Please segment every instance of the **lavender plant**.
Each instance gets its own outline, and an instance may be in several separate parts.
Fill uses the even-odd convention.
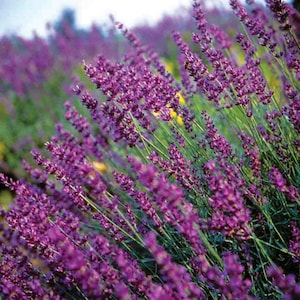
[[[180,52],[177,62],[180,70],[180,80],[175,79],[165,68],[158,55],[150,48],[142,44],[135,35],[121,24],[116,25],[132,45],[132,50],[119,61],[113,61],[103,56],[96,57],[94,64],[84,64],[84,70],[95,91],[76,83],[73,89],[89,112],[89,116],[79,113],[69,100],[65,105],[65,117],[78,132],[74,135],[60,124],[56,124],[56,134],[46,145],[48,156],[32,149],[35,167],[24,160],[24,167],[33,180],[13,180],[1,174],[1,181],[15,193],[14,202],[8,210],[1,209],[1,227],[0,292],[5,299],[163,299],[296,299],[300,298],[299,267],[299,203],[299,102],[299,46],[290,17],[293,9],[279,0],[266,1],[270,12],[259,6],[250,6],[248,10],[236,0],[231,0],[230,4],[241,23],[242,31],[228,34],[221,28],[208,24],[199,1],[193,1],[193,16],[197,29],[192,35],[193,48],[178,31],[173,33],[173,38]]]
[[[53,123],[60,122],[66,124],[64,116],[63,103],[67,97],[74,97],[68,89],[72,81],[71,77],[75,75],[83,79],[84,73],[81,67],[83,57],[89,62],[98,53],[102,51],[109,54],[110,58],[117,57],[120,50],[117,44],[121,44],[116,38],[116,34],[109,27],[104,35],[102,27],[94,25],[86,31],[81,31],[71,24],[62,16],[60,28],[53,28],[48,23],[48,38],[42,38],[36,35],[31,39],[15,36],[5,36],[0,38],[0,54],[2,58],[0,62],[0,89],[1,93],[0,100],[0,133],[1,147],[0,171],[15,178],[20,178],[25,176],[21,163],[22,158],[30,159],[29,151],[33,146],[42,148],[44,141],[50,138],[55,133]],[[80,109],[80,105],[76,106]]]

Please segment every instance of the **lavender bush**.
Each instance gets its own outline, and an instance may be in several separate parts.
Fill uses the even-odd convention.
[[[53,123],[60,122],[67,126],[69,126],[64,117],[63,102],[68,98],[75,98],[69,87],[72,82],[72,77],[77,76],[79,80],[91,85],[86,77],[82,68],[82,58],[90,62],[96,54],[104,53],[107,58],[115,60],[120,58],[122,54],[127,52],[130,46],[120,33],[116,31],[113,25],[93,25],[88,29],[84,30],[77,28],[74,13],[70,10],[66,10],[55,24],[47,24],[48,34],[46,38],[42,38],[36,35],[31,39],[15,36],[5,36],[0,39],[0,54],[2,58],[0,64],[0,172],[15,178],[20,178],[26,176],[20,161],[24,159],[30,159],[29,151],[34,145],[39,148],[43,148],[44,141],[48,140],[54,133]],[[179,73],[177,64],[173,63],[176,59],[178,51],[171,39],[171,32],[175,29],[188,33],[195,27],[192,19],[182,12],[175,16],[165,16],[159,23],[152,27],[148,26],[141,26],[134,29],[135,33],[142,38],[144,43],[152,45],[177,77]],[[80,100],[75,107],[82,112]]]
[[[60,124],[56,124],[56,134],[46,145],[48,156],[32,149],[36,167],[24,161],[24,167],[33,180],[13,180],[1,174],[1,181],[15,193],[14,202],[8,210],[1,210],[1,228],[0,291],[4,299],[291,299],[300,298],[299,268],[300,252],[299,183],[300,179],[299,152],[300,143],[299,134],[299,82],[300,72],[299,47],[294,22],[296,11],[279,0],[266,0],[269,10],[253,5],[247,10],[237,0],[231,0],[230,4],[241,25],[241,32],[232,32],[208,23],[199,1],[193,3],[193,16],[197,29],[192,35],[193,46],[178,32],[173,32],[173,38],[180,52],[176,62],[180,71],[180,81],[166,70],[158,55],[150,48],[144,45],[120,23],[116,25],[132,45],[132,50],[117,62],[100,55],[93,64],[84,64],[84,70],[94,89],[79,83],[74,84],[74,92],[89,111],[89,115],[80,114],[68,100],[65,105],[65,117],[78,133],[74,135]]]
[[[116,34],[110,27],[104,32],[103,27],[94,25],[84,31],[77,29],[63,14],[62,18],[55,26],[48,24],[48,38],[42,38],[36,35],[31,39],[15,36],[5,36],[0,39],[0,89],[0,171],[16,178],[25,176],[24,171],[20,162],[24,158],[29,159],[29,151],[34,146],[42,148],[45,141],[55,133],[53,123],[60,122],[66,124],[64,116],[63,103],[67,97],[74,97],[69,88],[75,74],[83,79],[84,73],[81,66],[83,57],[89,62],[100,50],[108,54],[110,58],[117,58],[122,51],[118,45],[125,44],[116,38]],[[80,105],[76,106],[80,109]]]

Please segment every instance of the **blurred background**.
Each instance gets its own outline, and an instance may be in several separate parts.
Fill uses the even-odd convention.
[[[100,0],[91,0],[87,1],[77,0],[46,0],[42,1],[38,0],[0,0],[0,35],[16,33],[24,37],[31,37],[34,31],[41,36],[45,36],[47,32],[45,25],[48,21],[52,23],[58,20],[63,10],[67,8],[74,10],[77,26],[83,28],[89,27],[92,23],[105,24],[109,23],[109,15],[113,15],[116,20],[126,24],[127,28],[136,25],[151,25],[158,21],[164,14],[172,14],[179,11],[184,7],[188,7],[192,4],[193,0],[153,0],[149,1],[139,0],[129,0],[125,1],[119,0],[112,0],[108,1]],[[228,1],[220,0],[205,1],[207,6],[228,7]],[[299,0],[295,0],[296,6],[299,5]],[[256,2],[265,2],[262,0],[256,0]],[[244,4],[246,0],[240,1]],[[286,2],[291,2],[294,0],[290,0]]]
[[[103,24],[110,23],[109,16],[113,15],[115,19],[131,27],[137,24],[152,24],[160,19],[163,14],[171,14],[180,8],[188,6],[192,1],[186,0],[160,0],[144,1],[130,0],[126,1],[118,0],[112,0],[108,1],[94,0],[85,1],[79,0],[47,0],[43,1],[37,0],[27,0],[23,1],[15,0],[0,0],[0,17],[1,21],[0,30],[0,35],[16,33],[25,37],[30,37],[35,30],[39,35],[45,36],[46,32],[45,24],[48,22],[55,22],[60,16],[62,11],[67,8],[74,10],[76,18],[76,26],[87,29],[92,23]]]

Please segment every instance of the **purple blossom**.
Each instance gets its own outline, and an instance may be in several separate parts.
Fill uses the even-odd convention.
[[[283,109],[282,109],[284,114],[287,115],[291,123],[294,127],[297,132],[300,133],[300,99],[295,97],[292,98],[294,98],[290,103],[283,107]]]
[[[287,180],[286,180],[278,169],[274,167],[273,166],[270,170],[269,176],[271,183],[275,186],[278,191],[285,193],[290,200],[291,202],[299,201],[300,197],[298,191],[296,187],[292,185],[288,185]]]
[[[169,152],[169,161],[166,161],[157,154],[158,153],[152,152],[149,156],[150,160],[156,165],[160,167],[170,175],[174,175],[178,183],[186,189],[191,190],[196,188],[201,190],[201,185],[193,169],[191,163],[191,161],[187,161],[183,155],[180,151],[175,145],[176,144],[171,144],[168,150]]]
[[[191,281],[191,277],[184,267],[176,264],[172,261],[170,255],[160,246],[157,243],[155,234],[151,232],[145,238],[145,244],[149,249],[156,261],[160,269],[161,274],[165,277],[166,285],[165,283],[166,291],[169,295],[170,299],[204,299],[204,295],[200,288],[194,283]]]
[[[215,126],[212,120],[209,116],[206,111],[203,111],[202,114],[204,117],[207,129],[205,137],[206,142],[209,144],[210,148],[214,151],[217,156],[220,156],[224,158],[229,158],[233,156],[233,151],[230,144],[226,139],[226,138],[222,136]]]
[[[222,296],[225,299],[231,299],[229,298],[236,299],[256,299],[248,294],[251,286],[251,282],[250,279],[243,279],[244,268],[238,261],[238,257],[230,253],[226,253],[223,255],[224,265],[225,263],[224,273],[229,277],[229,282],[223,287],[222,292]]]
[[[209,297],[224,299],[253,299],[267,295],[278,297],[280,292],[285,299],[297,299],[300,290],[296,273],[287,275],[279,268],[272,266],[267,269],[270,282],[264,272],[265,265],[272,261],[293,272],[299,259],[299,232],[297,211],[299,200],[297,177],[298,140],[292,141],[298,129],[298,94],[296,81],[299,67],[298,51],[289,25],[290,10],[279,1],[268,1],[269,7],[280,23],[283,35],[275,30],[276,26],[264,9],[252,5],[249,11],[237,1],[231,0],[231,6],[247,31],[236,35],[237,49],[228,38],[234,35],[220,27],[208,25],[210,16],[205,14],[199,1],[195,1],[192,10],[198,32],[190,34],[191,43],[187,41],[185,33],[173,32],[173,38],[180,52],[178,59],[181,79],[167,72],[158,54],[139,40],[136,35],[121,24],[115,24],[133,47],[121,60],[100,54],[92,63],[84,63],[84,72],[97,91],[92,92],[75,77],[73,91],[80,99],[90,116],[79,113],[69,100],[65,105],[65,117],[75,130],[74,134],[57,124],[56,133],[45,145],[46,152],[33,149],[32,154],[36,167],[24,160],[23,166],[32,179],[12,180],[1,173],[0,182],[16,195],[7,212],[0,208],[0,294],[4,297],[64,299],[70,297],[81,299],[205,299]],[[60,64],[68,71],[77,55],[89,57],[99,41],[103,50],[109,49],[107,41],[100,38],[95,27],[85,40],[64,23],[61,34],[54,36],[55,52],[68,58]],[[17,63],[13,58],[8,64],[0,64],[0,75],[3,70],[18,93],[27,93],[26,81],[15,80],[13,70]],[[30,65],[40,68],[40,72],[25,68],[25,74],[34,82],[39,82],[49,66],[39,58]],[[278,92],[267,88],[279,72],[283,83],[282,101],[275,102]],[[224,119],[232,120],[236,115],[239,121],[227,130]],[[213,107],[217,108],[222,117],[213,121]],[[183,124],[172,123],[172,114],[181,117]],[[80,51],[86,42],[91,44],[91,52]],[[24,59],[36,43],[27,43]],[[6,41],[3,48],[14,52],[12,45]],[[178,92],[186,97],[185,105],[179,101]],[[48,51],[48,46],[43,43],[40,48]],[[243,63],[238,62],[239,54],[244,59]],[[280,192],[292,203],[286,203]],[[266,62],[268,67],[266,72],[262,73]],[[209,108],[200,114],[204,105]],[[210,103],[203,104],[206,98]]]
[[[289,250],[295,255],[293,259],[295,262],[299,262],[300,260],[300,229],[297,225],[296,222],[292,222],[291,224],[292,232],[291,230],[292,236],[292,237],[289,244],[290,245]]]
[[[199,215],[191,203],[187,203],[184,199],[182,190],[177,186],[168,182],[168,181],[164,175],[159,173],[153,164],[144,165],[138,160],[130,156],[129,161],[132,167],[133,171],[137,173],[138,179],[149,191],[153,197],[152,200],[160,210],[164,217],[164,221],[169,223],[175,227],[188,241],[196,254],[203,254],[205,251],[203,247],[202,242],[199,237],[199,231],[195,225],[196,223],[199,228],[203,227],[203,222],[200,218]]]
[[[50,241],[56,249],[59,249],[59,252],[55,253],[52,258],[52,264],[58,265],[71,274],[71,280],[75,280],[75,283],[79,284],[85,294],[90,297],[99,297],[102,293],[102,288],[100,282],[100,275],[94,270],[89,268],[88,263],[83,254],[75,245],[70,242],[60,230],[57,226],[51,228],[48,233],[48,236]]]
[[[245,206],[243,197],[239,191],[239,187],[235,181],[235,179],[231,180],[229,176],[221,173],[214,161],[208,161],[204,167],[205,177],[213,194],[208,199],[209,203],[213,210],[212,215],[207,224],[209,230],[216,232],[220,232],[225,235],[230,237],[231,236],[239,240],[246,240],[250,238],[250,233],[247,226],[251,221],[249,209]],[[233,174],[229,167],[226,174]]]
[[[294,274],[290,274],[286,275],[283,273],[282,269],[274,265],[270,265],[267,271],[268,275],[272,280],[275,286],[279,287],[278,288],[283,294],[284,295],[283,299],[288,300],[296,299],[299,298],[300,292],[300,283],[297,283],[295,279],[295,275]]]
[[[43,275],[38,269],[34,267],[32,263],[26,254],[21,252],[18,247],[13,245],[7,246],[9,241],[1,238],[1,252],[0,273],[1,281],[0,286],[1,294],[8,299],[12,299],[16,297],[25,298],[37,297],[41,298],[49,296],[49,299],[61,299],[53,290],[49,289],[43,285]],[[6,238],[8,233],[6,229]]]
[[[133,180],[133,179],[128,176],[124,174],[118,174],[117,172],[113,172],[115,178],[117,182],[122,190],[127,192],[129,196],[130,196],[137,202],[139,206],[145,213],[149,218],[150,222],[154,223],[153,224],[153,225],[158,226],[159,231],[163,224],[163,222],[161,218],[157,212],[154,206],[154,204],[146,193],[142,191],[137,190],[136,185]]]
[[[277,19],[281,26],[280,28],[283,30],[289,30],[291,27],[290,23],[289,25],[289,20],[288,18],[289,14],[289,10],[287,4],[280,0],[266,0],[267,5]]]
[[[238,134],[242,141],[242,146],[245,152],[246,157],[249,161],[249,167],[250,167],[254,177],[258,179],[259,180],[259,184],[261,184],[261,180],[262,176],[261,171],[261,162],[260,157],[259,148],[256,144],[254,139],[245,133],[241,132]]]

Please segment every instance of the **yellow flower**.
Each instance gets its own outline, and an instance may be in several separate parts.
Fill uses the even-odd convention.
[[[95,161],[93,161],[92,164],[95,169],[96,170],[101,173],[105,173],[107,170],[107,168],[105,164],[101,162]]]
[[[170,117],[171,115],[172,119],[175,119],[177,123],[181,126],[185,124],[184,123],[182,117],[177,114],[173,109],[170,109]]]
[[[174,70],[174,66],[173,63],[167,60],[163,60],[163,62],[165,66],[165,68],[167,71],[168,72],[172,74],[173,74]]]
[[[181,116],[177,116],[176,118],[176,122],[181,126],[185,125],[184,124],[183,120]]]
[[[176,94],[179,99],[180,106],[181,105],[185,105],[186,103],[186,102],[181,93],[179,92]]]
[[[182,118],[183,117],[179,116],[172,108],[171,109],[169,104],[165,105],[169,108],[171,118],[175,120],[180,126],[184,125],[184,123]],[[180,92],[177,92],[176,96],[180,99],[179,100],[180,105],[184,105],[186,104],[185,100]],[[160,112],[156,112],[152,111],[152,114],[157,118],[161,117],[160,116]]]
[[[170,115],[172,118],[176,118],[177,114],[173,109],[170,109]]]

